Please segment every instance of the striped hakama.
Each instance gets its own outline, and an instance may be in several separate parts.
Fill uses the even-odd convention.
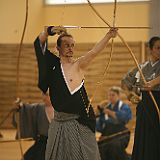
[[[71,114],[60,112],[55,112],[54,116],[55,116],[50,125],[46,150],[46,160],[100,160],[100,157],[98,148],[97,143],[95,137],[95,135],[88,127],[81,124],[76,120],[79,116],[75,114]]]

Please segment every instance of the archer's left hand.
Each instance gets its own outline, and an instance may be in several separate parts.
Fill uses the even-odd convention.
[[[118,32],[118,28],[113,27],[112,29],[111,27],[108,33],[111,37],[111,38],[115,38],[116,37]]]

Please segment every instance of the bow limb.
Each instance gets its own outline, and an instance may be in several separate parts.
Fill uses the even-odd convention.
[[[139,66],[138,62],[134,54],[131,49],[127,43],[119,33],[117,34],[120,39],[125,46],[126,46],[134,61],[136,66],[137,66],[139,72],[141,76],[144,83],[145,85],[146,83],[146,81],[144,76],[142,72],[140,67]],[[95,9],[90,1],[91,0],[87,0],[88,4],[95,13],[105,24],[111,28],[111,25],[100,15],[96,9]],[[155,106],[157,113],[158,113],[159,121],[160,123],[160,111],[155,99],[151,91],[149,91],[150,96]]]
[[[19,81],[20,65],[20,59],[22,48],[23,41],[26,29],[28,17],[28,0],[26,0],[26,8],[25,21],[23,30],[20,43],[19,45],[18,54],[17,61],[17,65],[16,72],[17,70],[16,74],[17,72],[16,77],[16,97],[19,97]],[[20,148],[21,156],[22,160],[24,160],[23,153],[22,145],[21,141],[20,128],[20,115],[19,113],[19,117],[17,121],[17,130],[18,140]]]
[[[129,46],[126,42],[123,38],[121,38],[123,37],[118,34],[119,37],[123,43],[127,48],[131,55],[137,67],[142,79],[145,85],[147,82],[148,81],[146,81],[144,76],[139,65],[137,60],[134,54]],[[149,91],[150,96],[155,106],[157,113],[158,113],[159,121],[160,123],[160,111],[156,101],[151,91]]]
[[[20,63],[20,59],[22,47],[24,37],[26,29],[28,17],[28,0],[26,0],[26,10],[25,21],[23,31],[20,42],[18,52],[17,63],[16,72],[17,70],[16,77],[16,96],[19,97],[19,77]]]
[[[146,81],[144,76],[142,72],[138,62],[134,54],[129,46],[126,42],[122,37],[122,36],[118,34],[119,37],[123,43],[127,48],[133,59],[137,67],[142,79],[145,85],[147,82],[148,81]],[[159,123],[160,121],[160,111],[156,101],[151,91],[149,91],[150,96],[154,104],[156,110],[159,118]]]
[[[107,27],[108,25],[111,29],[111,26],[99,13],[93,6],[91,2],[89,1],[91,0],[87,0],[88,4],[98,17],[106,24],[107,24]]]
[[[107,73],[111,62],[114,48],[114,38],[112,38],[111,47],[109,60],[106,66],[104,71],[102,80],[100,84],[102,84],[105,78],[105,76]],[[114,6],[113,19],[113,27],[115,27],[115,24],[116,20],[115,22],[116,18],[116,10],[117,0],[115,0]],[[93,7],[91,3],[89,4]]]
[[[114,45],[114,40],[112,37],[111,47],[109,59],[108,63],[106,63],[103,75],[102,76],[101,80],[96,83],[96,87],[94,91],[92,96],[91,97],[89,101],[89,103],[87,107],[87,112],[89,112],[89,107],[95,97],[96,96],[98,87],[102,85],[104,81],[105,77],[105,76],[108,72],[112,58]],[[115,0],[114,10],[113,15],[113,26],[115,26],[116,11],[116,7],[117,1]],[[97,14],[101,17],[101,19],[105,21],[95,9],[90,2],[90,1],[87,0],[89,5],[91,6],[89,7],[93,7],[92,8],[96,13]]]
[[[114,48],[114,38],[112,38],[111,47],[109,60],[107,65],[106,66],[103,76],[102,82],[103,84],[103,81],[105,77],[105,76],[107,73],[111,62]],[[115,0],[114,5],[113,18],[113,27],[115,27],[116,17],[117,1],[118,0]],[[89,4],[94,8],[91,3]]]
[[[108,67],[107,65],[106,71],[106,73],[108,69],[107,68],[109,68],[109,66],[111,62],[113,52],[114,48],[114,38],[112,38],[111,47],[110,55],[110,59],[108,63]],[[115,0],[114,5],[113,18],[113,27],[115,27],[116,19],[117,3],[117,0]],[[104,75],[106,74],[105,72]]]

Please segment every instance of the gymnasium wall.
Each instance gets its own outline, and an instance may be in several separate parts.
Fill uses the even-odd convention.
[[[24,43],[32,43],[37,35],[42,31],[45,25],[67,25],[90,26],[106,26],[94,13],[87,4],[83,5],[48,6],[44,5],[44,0],[29,0],[28,20],[26,32],[24,40]],[[0,39],[0,43],[19,43],[21,36],[24,23],[25,13],[25,0],[0,0],[0,21],[1,19],[0,32],[1,37]],[[117,7],[116,22],[116,26],[149,26],[149,22],[150,4],[149,2],[139,2],[137,3],[118,3]],[[69,32],[74,35],[75,39],[78,43],[89,43],[96,42],[105,34],[107,30],[103,29],[70,29]],[[146,29],[142,29],[138,30],[134,29],[122,29],[118,32],[128,41],[148,41],[148,35],[149,31]],[[98,4],[94,5],[97,10],[102,16],[105,19],[112,25],[113,21],[113,8],[114,8],[113,4],[109,3],[110,4]],[[52,37],[51,41],[56,41]],[[120,41],[117,37],[116,41]]]

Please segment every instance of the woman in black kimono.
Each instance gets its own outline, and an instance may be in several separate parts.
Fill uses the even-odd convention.
[[[144,86],[144,84],[140,76],[140,74],[137,68],[134,69],[127,74],[122,81],[122,88],[126,90],[128,93],[128,98],[133,102],[137,102],[137,106],[136,115],[137,116],[136,123],[135,134],[133,151],[132,156],[132,160],[159,160],[160,158],[160,123],[158,113],[154,104],[150,96],[148,91],[151,91],[155,99],[159,109],[160,107],[160,37],[154,37],[150,39],[149,43],[150,55],[150,59],[144,63],[140,65],[140,67],[145,78],[147,82]],[[135,93],[137,94],[132,94]]]

